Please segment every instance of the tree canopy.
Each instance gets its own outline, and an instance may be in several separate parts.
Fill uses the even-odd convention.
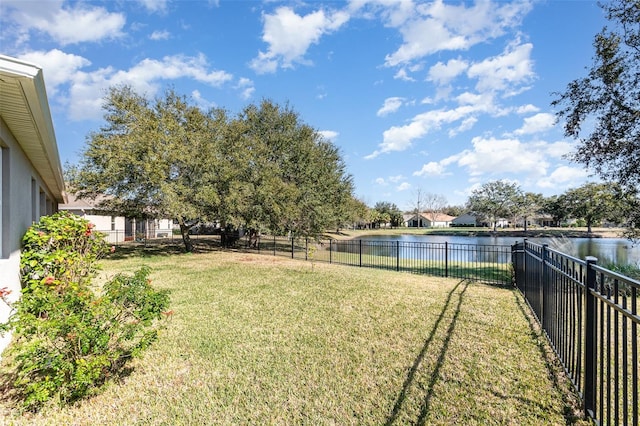
[[[521,189],[516,183],[512,183],[502,180],[491,181],[484,184],[479,188],[473,191],[468,202],[469,210],[478,215],[487,217],[493,224],[494,231],[496,230],[498,219],[509,217],[515,213],[519,200],[523,197]]]
[[[579,139],[579,146],[570,158],[592,169],[603,179],[616,182],[626,189],[631,200],[637,207],[640,184],[640,2],[636,0],[613,0],[600,3],[611,26],[603,28],[595,37],[593,44],[595,55],[586,77],[576,79],[569,83],[564,93],[559,93],[552,104],[561,108],[557,113],[558,120],[564,120],[565,135]],[[640,212],[636,209],[630,211],[628,235],[632,238],[640,238]]]
[[[249,105],[234,118],[230,118],[225,110],[215,108],[206,112],[190,104],[187,98],[169,90],[152,102],[126,86],[111,88],[104,101],[105,125],[90,134],[80,164],[73,172],[71,186],[81,198],[102,197],[102,207],[129,217],[148,218],[171,218],[179,222],[186,250],[192,250],[187,230],[200,221],[219,221],[224,227],[268,230],[275,233],[292,232],[302,236],[315,236],[329,227],[338,227],[354,215],[348,209],[353,206],[353,184],[338,149],[311,127],[301,121],[297,113],[287,106],[282,107],[268,100]]]
[[[552,104],[561,107],[557,114],[559,119],[563,119],[565,135],[580,139],[580,145],[572,157],[576,161],[594,169],[598,174],[607,180],[614,180],[624,186],[637,187],[640,183],[640,65],[640,3],[636,0],[616,0],[601,3],[611,24],[611,28],[604,27],[596,36],[593,43],[595,55],[587,76],[571,81],[564,92]]]
[[[579,187],[568,190],[563,196],[566,211],[573,217],[585,220],[587,228],[587,232],[591,233],[593,225],[605,219],[613,217],[619,209],[616,187],[607,184],[597,183],[588,183]]]

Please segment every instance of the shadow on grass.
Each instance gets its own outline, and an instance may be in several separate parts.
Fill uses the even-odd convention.
[[[414,382],[416,373],[432,343],[435,336],[452,302],[454,295],[462,285],[462,289],[458,295],[458,299],[456,309],[453,316],[450,321],[446,331],[446,336],[443,343],[434,369],[431,374],[422,405],[421,411],[415,423],[419,425],[424,425],[429,411],[431,400],[433,396],[434,389],[439,377],[440,371],[444,363],[450,342],[452,336],[460,313],[464,295],[467,290],[470,283],[467,279],[457,283],[455,287],[449,292],[445,303],[429,335],[425,341],[421,350],[408,373],[391,413],[385,424],[388,426],[393,424],[397,418],[407,395],[408,390]]]
[[[532,337],[536,343],[554,386],[563,394],[564,414],[566,425],[591,425],[592,423],[585,418],[581,410],[581,401],[575,390],[572,386],[569,378],[567,377],[559,360],[542,331],[540,326],[531,310],[522,297],[518,297],[519,292],[513,292],[516,304],[522,313],[527,319],[529,324]]]
[[[108,259],[119,260],[138,257],[146,258],[170,256],[174,255],[185,254],[186,250],[181,240],[172,240],[174,241],[160,242],[155,241],[146,243],[127,243],[116,246],[115,252],[108,255]],[[198,239],[192,241],[194,245],[193,253],[204,253],[221,250],[219,241],[204,239]]]

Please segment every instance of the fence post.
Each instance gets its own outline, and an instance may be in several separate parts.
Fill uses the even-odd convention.
[[[449,242],[445,241],[445,277],[448,277],[448,243]]]
[[[545,289],[548,285],[549,274],[548,273],[549,270],[548,265],[548,244],[542,244],[542,267],[541,282],[539,286],[540,314],[540,320],[543,326],[543,329],[548,330],[547,325],[546,311],[545,300]]]
[[[362,267],[362,241],[360,238],[359,243],[359,266]]]
[[[399,241],[396,241],[396,271],[398,271],[400,270],[399,266],[400,258],[400,252]]]
[[[585,339],[585,373],[584,396],[584,409],[585,415],[591,418],[595,418],[596,393],[597,381],[596,375],[597,347],[597,302],[596,298],[592,293],[596,288],[596,272],[593,267],[597,262],[597,258],[590,256],[585,257],[586,265],[586,277],[585,294],[586,298]]]
[[[294,256],[294,238],[292,233],[291,238],[291,257],[293,260]]]
[[[273,255],[276,256],[276,237],[274,233],[273,240]]]
[[[308,260],[308,238],[305,238],[305,260]]]
[[[330,238],[329,243],[329,263],[332,263],[332,241]]]

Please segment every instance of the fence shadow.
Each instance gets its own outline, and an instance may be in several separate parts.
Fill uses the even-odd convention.
[[[544,362],[550,377],[553,384],[560,392],[563,396],[564,410],[564,414],[566,425],[591,425],[591,423],[582,416],[580,397],[576,394],[574,388],[570,385],[570,380],[565,374],[556,354],[550,346],[543,333],[530,308],[519,294],[518,292],[513,292],[515,302],[521,312],[527,320],[530,328],[530,334],[532,338],[537,344],[538,349]]]
[[[407,375],[390,415],[384,425],[390,426],[396,421],[409,390],[415,380],[415,376],[427,352],[428,352],[446,314],[458,289],[462,286],[462,290],[458,294],[457,306],[446,330],[446,337],[441,348],[435,367],[431,374],[422,405],[421,411],[416,421],[417,425],[424,425],[428,414],[433,393],[436,384],[447,353],[450,341],[460,313],[464,295],[471,281],[467,280],[462,280],[449,292],[442,310]]]

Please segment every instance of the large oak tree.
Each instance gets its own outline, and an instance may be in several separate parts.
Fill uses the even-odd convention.
[[[297,113],[288,107],[282,107],[266,100],[259,105],[249,105],[232,120],[223,109],[214,109],[204,112],[173,91],[168,89],[163,96],[151,101],[136,93],[128,86],[111,88],[104,101],[105,125],[89,135],[80,165],[71,174],[71,186],[81,198],[101,198],[103,207],[113,212],[135,218],[172,218],[179,223],[186,251],[193,250],[188,231],[198,221],[219,221],[224,228],[257,230],[264,229],[277,233],[292,232],[301,236],[314,236],[348,218],[347,208],[352,205],[352,182],[337,148],[307,124],[302,123]]]

